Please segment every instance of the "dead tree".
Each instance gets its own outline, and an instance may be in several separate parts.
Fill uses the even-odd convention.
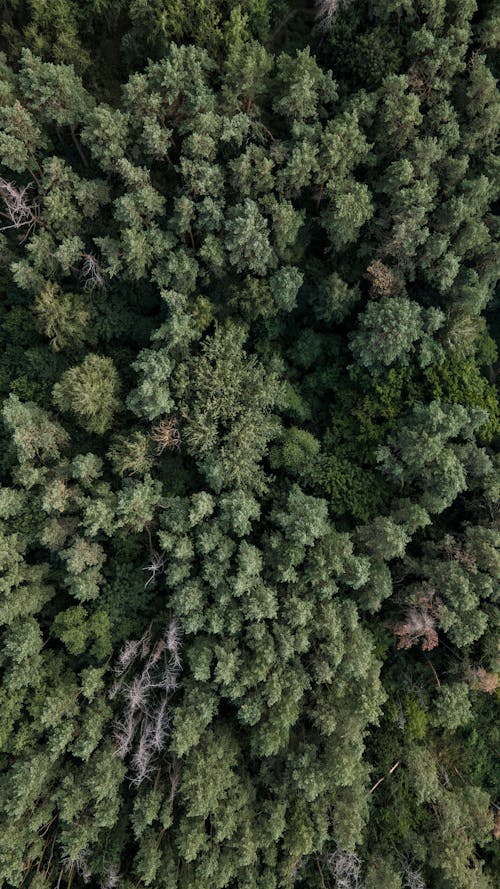
[[[150,626],[140,640],[128,640],[122,648],[115,668],[118,678],[109,694],[110,698],[119,697],[122,704],[122,713],[115,723],[114,730],[115,752],[118,757],[129,760],[132,784],[139,785],[152,775],[158,755],[165,751],[172,721],[171,696],[177,687],[182,666],[181,655],[181,627],[175,619],[171,619],[162,636],[153,643]],[[173,768],[173,793],[179,778],[178,769]]]
[[[14,184],[0,177],[0,196],[3,200],[5,209],[0,215],[7,220],[7,224],[0,228],[0,232],[10,230],[24,230],[23,241],[28,237],[40,220],[40,207],[38,201],[30,199],[30,191],[33,186],[32,182],[20,189]]]

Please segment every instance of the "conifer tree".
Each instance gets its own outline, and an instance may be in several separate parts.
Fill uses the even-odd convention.
[[[1,818],[0,879],[9,889],[22,886],[292,889],[381,889],[491,889],[495,875],[494,765],[498,741],[493,711],[499,676],[495,629],[499,567],[497,362],[493,313],[497,268],[494,140],[498,125],[493,56],[496,37],[493,5],[432,0],[416,8],[402,0],[330,4],[329,28],[319,33],[311,11],[276,0],[214,3],[100,2],[82,10],[70,0],[58,0],[49,18],[45,3],[6,2],[0,40],[13,45],[0,60],[0,425]]]

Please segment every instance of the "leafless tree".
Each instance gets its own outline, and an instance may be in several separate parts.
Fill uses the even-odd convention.
[[[439,645],[439,640],[436,628],[436,622],[439,616],[439,603],[436,599],[435,591],[429,584],[425,583],[418,588],[416,597],[413,604],[407,607],[403,620],[396,624],[393,631],[398,638],[398,649],[408,649],[420,643],[422,650],[431,650]]]
[[[412,865],[409,862],[405,862],[403,866],[403,885],[404,889],[427,889],[425,881],[420,871],[414,869]]]
[[[362,861],[355,853],[347,852],[337,845],[336,850],[327,857],[327,865],[335,881],[335,885],[336,889],[362,889],[361,884],[361,871]]]
[[[61,863],[65,871],[69,873],[76,871],[84,883],[88,883],[91,878],[91,873],[87,862],[88,850],[84,849],[80,850],[76,857],[72,857],[70,853],[63,847],[61,858]]]
[[[105,876],[101,883],[101,889],[116,889],[117,886],[119,886],[121,880],[121,876],[118,865],[114,864],[109,866]]]
[[[448,789],[452,789],[452,784],[450,780],[448,772],[443,763],[440,763],[439,767],[439,771],[442,781],[443,785]]]
[[[158,688],[163,688],[167,692],[173,691],[177,688],[178,682],[178,672],[172,670],[170,663],[164,671],[162,676],[157,685]]]
[[[164,749],[166,735],[170,726],[171,718],[168,709],[168,698],[164,697],[161,701],[158,709],[155,715],[153,737],[153,746],[156,751],[159,752]]]
[[[0,177],[0,197],[3,199],[5,210],[1,215],[7,220],[7,224],[0,228],[0,231],[25,229],[23,240],[27,238],[39,221],[40,207],[36,200],[30,200],[29,193],[33,186],[32,182],[20,189],[14,184]]]
[[[105,287],[105,277],[104,272],[100,264],[98,259],[93,253],[85,253],[81,273],[85,281],[84,288],[87,289],[93,289]]]
[[[174,416],[170,418],[161,420],[152,432],[152,438],[158,444],[157,453],[162,454],[165,449],[179,449],[181,444],[181,435],[177,425],[177,420]]]
[[[114,729],[115,752],[122,760],[129,756],[132,775],[131,780],[137,786],[152,774],[155,757],[165,749],[166,741],[171,725],[170,697],[178,685],[178,677],[182,667],[180,652],[181,629],[176,619],[171,619],[162,636],[152,645],[150,626],[140,640],[129,640],[121,650],[115,670],[120,677],[113,687],[110,697],[120,695],[123,706],[122,717],[116,721]]]
[[[144,658],[149,654],[151,646],[151,626],[149,626],[142,636],[140,641],[142,658]]]
[[[120,759],[124,759],[130,751],[132,747],[134,738],[138,723],[138,719],[133,711],[128,711],[122,720],[116,722],[114,734],[115,746],[115,750],[117,755]]]
[[[435,626],[435,618],[427,611],[417,607],[411,607],[408,610],[403,621],[399,622],[394,628],[395,635],[398,636],[398,649],[408,649],[417,644],[420,644],[423,650],[431,650],[438,645],[438,636]]]
[[[322,32],[327,32],[332,29],[334,19],[341,6],[347,4],[350,0],[316,0],[315,4],[316,10],[316,29]]]
[[[123,689],[127,674],[130,669],[136,661],[140,653],[143,658],[147,656],[150,650],[151,631],[150,626],[139,640],[127,640],[124,645],[119,655],[117,663],[114,668],[119,677],[108,692],[108,697],[113,700],[118,693]]]
[[[291,879],[294,884],[297,879],[300,871],[303,865],[304,861],[303,856],[299,856],[294,862],[291,871]]]
[[[172,619],[169,624],[166,636],[166,644],[171,656],[172,663],[175,669],[180,668],[181,664],[180,656],[181,634],[181,630],[178,622],[174,619]]]
[[[145,587],[146,588],[153,582],[156,580],[157,575],[161,573],[164,567],[165,558],[164,554],[156,551],[155,550],[152,554],[151,560],[149,564],[142,569],[150,572],[150,576],[146,582]]]
[[[131,760],[134,773],[133,784],[138,785],[142,783],[151,773],[152,769],[152,760],[154,752],[154,740],[153,742],[154,728],[153,724],[148,718],[141,723],[140,736]]]
[[[140,676],[135,677],[131,684],[127,686],[127,700],[131,711],[133,712],[137,710],[146,711],[148,693],[151,687],[151,681],[148,671],[145,669]]]
[[[495,693],[500,684],[500,680],[497,674],[488,671],[482,667],[474,667],[470,670],[472,681],[472,687],[477,690],[490,694]]]
[[[115,667],[115,671],[120,674],[126,671],[134,661],[138,655],[141,642],[141,640],[128,640],[120,653],[117,666]]]

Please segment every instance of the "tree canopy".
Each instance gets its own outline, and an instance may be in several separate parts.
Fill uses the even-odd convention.
[[[166,3],[162,0],[7,2],[0,27],[0,523],[1,719],[0,742],[0,878],[6,887],[97,889],[493,889],[499,864],[495,702],[498,696],[497,606],[500,574],[498,353],[498,220],[496,47],[499,29],[494,3],[450,0],[293,4],[280,0]]]

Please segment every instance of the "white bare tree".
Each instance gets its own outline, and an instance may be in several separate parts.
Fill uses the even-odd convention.
[[[122,878],[119,869],[118,865],[112,863],[108,868],[106,873],[101,883],[101,889],[116,889],[119,885]]]
[[[334,852],[328,855],[327,860],[328,867],[335,881],[335,885],[336,889],[362,889],[361,882],[361,874],[362,860],[355,853],[347,852],[338,845]]]
[[[351,1],[349,0],[316,0],[315,4],[316,8],[316,29],[322,32],[327,32],[332,28],[334,19],[341,6],[346,5]]]
[[[97,257],[91,253],[85,253],[81,273],[84,280],[85,281],[84,286],[85,289],[93,289],[105,287],[105,274],[101,266]]]
[[[163,553],[155,551],[151,552],[151,559],[149,564],[142,569],[145,571],[149,571],[150,575],[145,585],[145,589],[153,582],[155,581],[157,577],[163,570],[165,562],[165,557]]]
[[[3,218],[7,220],[7,224],[1,227],[0,231],[4,231],[12,229],[17,230],[25,229],[23,241],[27,238],[39,220],[40,207],[36,200],[30,199],[29,193],[33,186],[32,182],[23,187],[19,188],[13,183],[8,181],[0,176],[0,196],[3,200],[4,210],[0,211]]]
[[[87,860],[89,850],[85,849],[80,850],[74,858],[64,846],[62,849],[61,861],[64,871],[71,874],[76,872],[85,884],[90,882],[91,874]]]
[[[155,765],[155,759],[165,748],[171,725],[170,697],[177,687],[182,665],[180,653],[181,643],[181,627],[173,618],[166,627],[163,635],[153,645],[150,626],[140,640],[128,640],[120,652],[115,670],[119,677],[108,695],[112,698],[120,696],[123,708],[121,717],[115,722],[114,730],[115,754],[122,759],[129,757],[133,784],[139,785],[151,775]]]
[[[427,889],[426,882],[420,871],[415,869],[410,863],[406,861],[403,867],[403,885],[404,889]]]

